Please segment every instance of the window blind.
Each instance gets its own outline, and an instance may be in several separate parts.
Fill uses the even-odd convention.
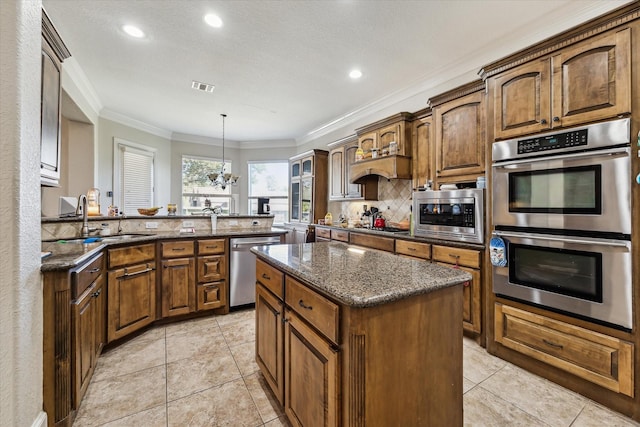
[[[154,182],[153,178],[154,160],[154,153],[127,146],[121,146],[122,159],[121,180],[121,184],[122,206],[126,215],[133,215],[137,214],[137,208],[146,208],[154,206]]]

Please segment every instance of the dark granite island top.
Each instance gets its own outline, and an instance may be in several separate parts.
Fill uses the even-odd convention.
[[[288,245],[261,246],[250,249],[259,257],[333,298],[338,302],[351,307],[370,307],[430,292],[458,284],[472,279],[470,273],[421,260],[404,257],[382,251],[352,246],[336,242],[318,242]]]

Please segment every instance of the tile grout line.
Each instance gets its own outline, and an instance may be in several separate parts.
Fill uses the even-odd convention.
[[[169,417],[168,404],[169,403],[168,398],[168,360],[167,337],[167,332],[165,326],[164,330],[165,364],[165,426],[168,427],[168,421]]]

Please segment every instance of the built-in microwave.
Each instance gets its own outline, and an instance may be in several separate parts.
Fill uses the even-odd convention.
[[[414,232],[415,236],[474,243],[484,243],[484,198],[483,189],[459,189],[457,190],[425,191],[414,192],[412,208],[413,212]]]

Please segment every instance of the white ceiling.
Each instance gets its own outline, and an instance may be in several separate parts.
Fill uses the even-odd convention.
[[[299,144],[396,103],[420,94],[418,109],[426,106],[427,98],[453,86],[472,80],[483,65],[628,2],[609,0],[440,0],[406,1],[360,0],[274,1],[122,0],[43,0],[43,5],[72,54],[71,61],[77,63],[103,117],[132,119],[170,133],[221,138],[221,113],[227,113],[225,138],[234,141],[294,140]],[[146,39],[133,39],[123,33],[120,26],[132,22],[146,32]],[[219,30],[203,23],[204,14],[215,11],[225,23]],[[211,94],[191,89],[192,79],[217,86]],[[356,66],[365,74],[359,81],[352,81],[347,73]]]

